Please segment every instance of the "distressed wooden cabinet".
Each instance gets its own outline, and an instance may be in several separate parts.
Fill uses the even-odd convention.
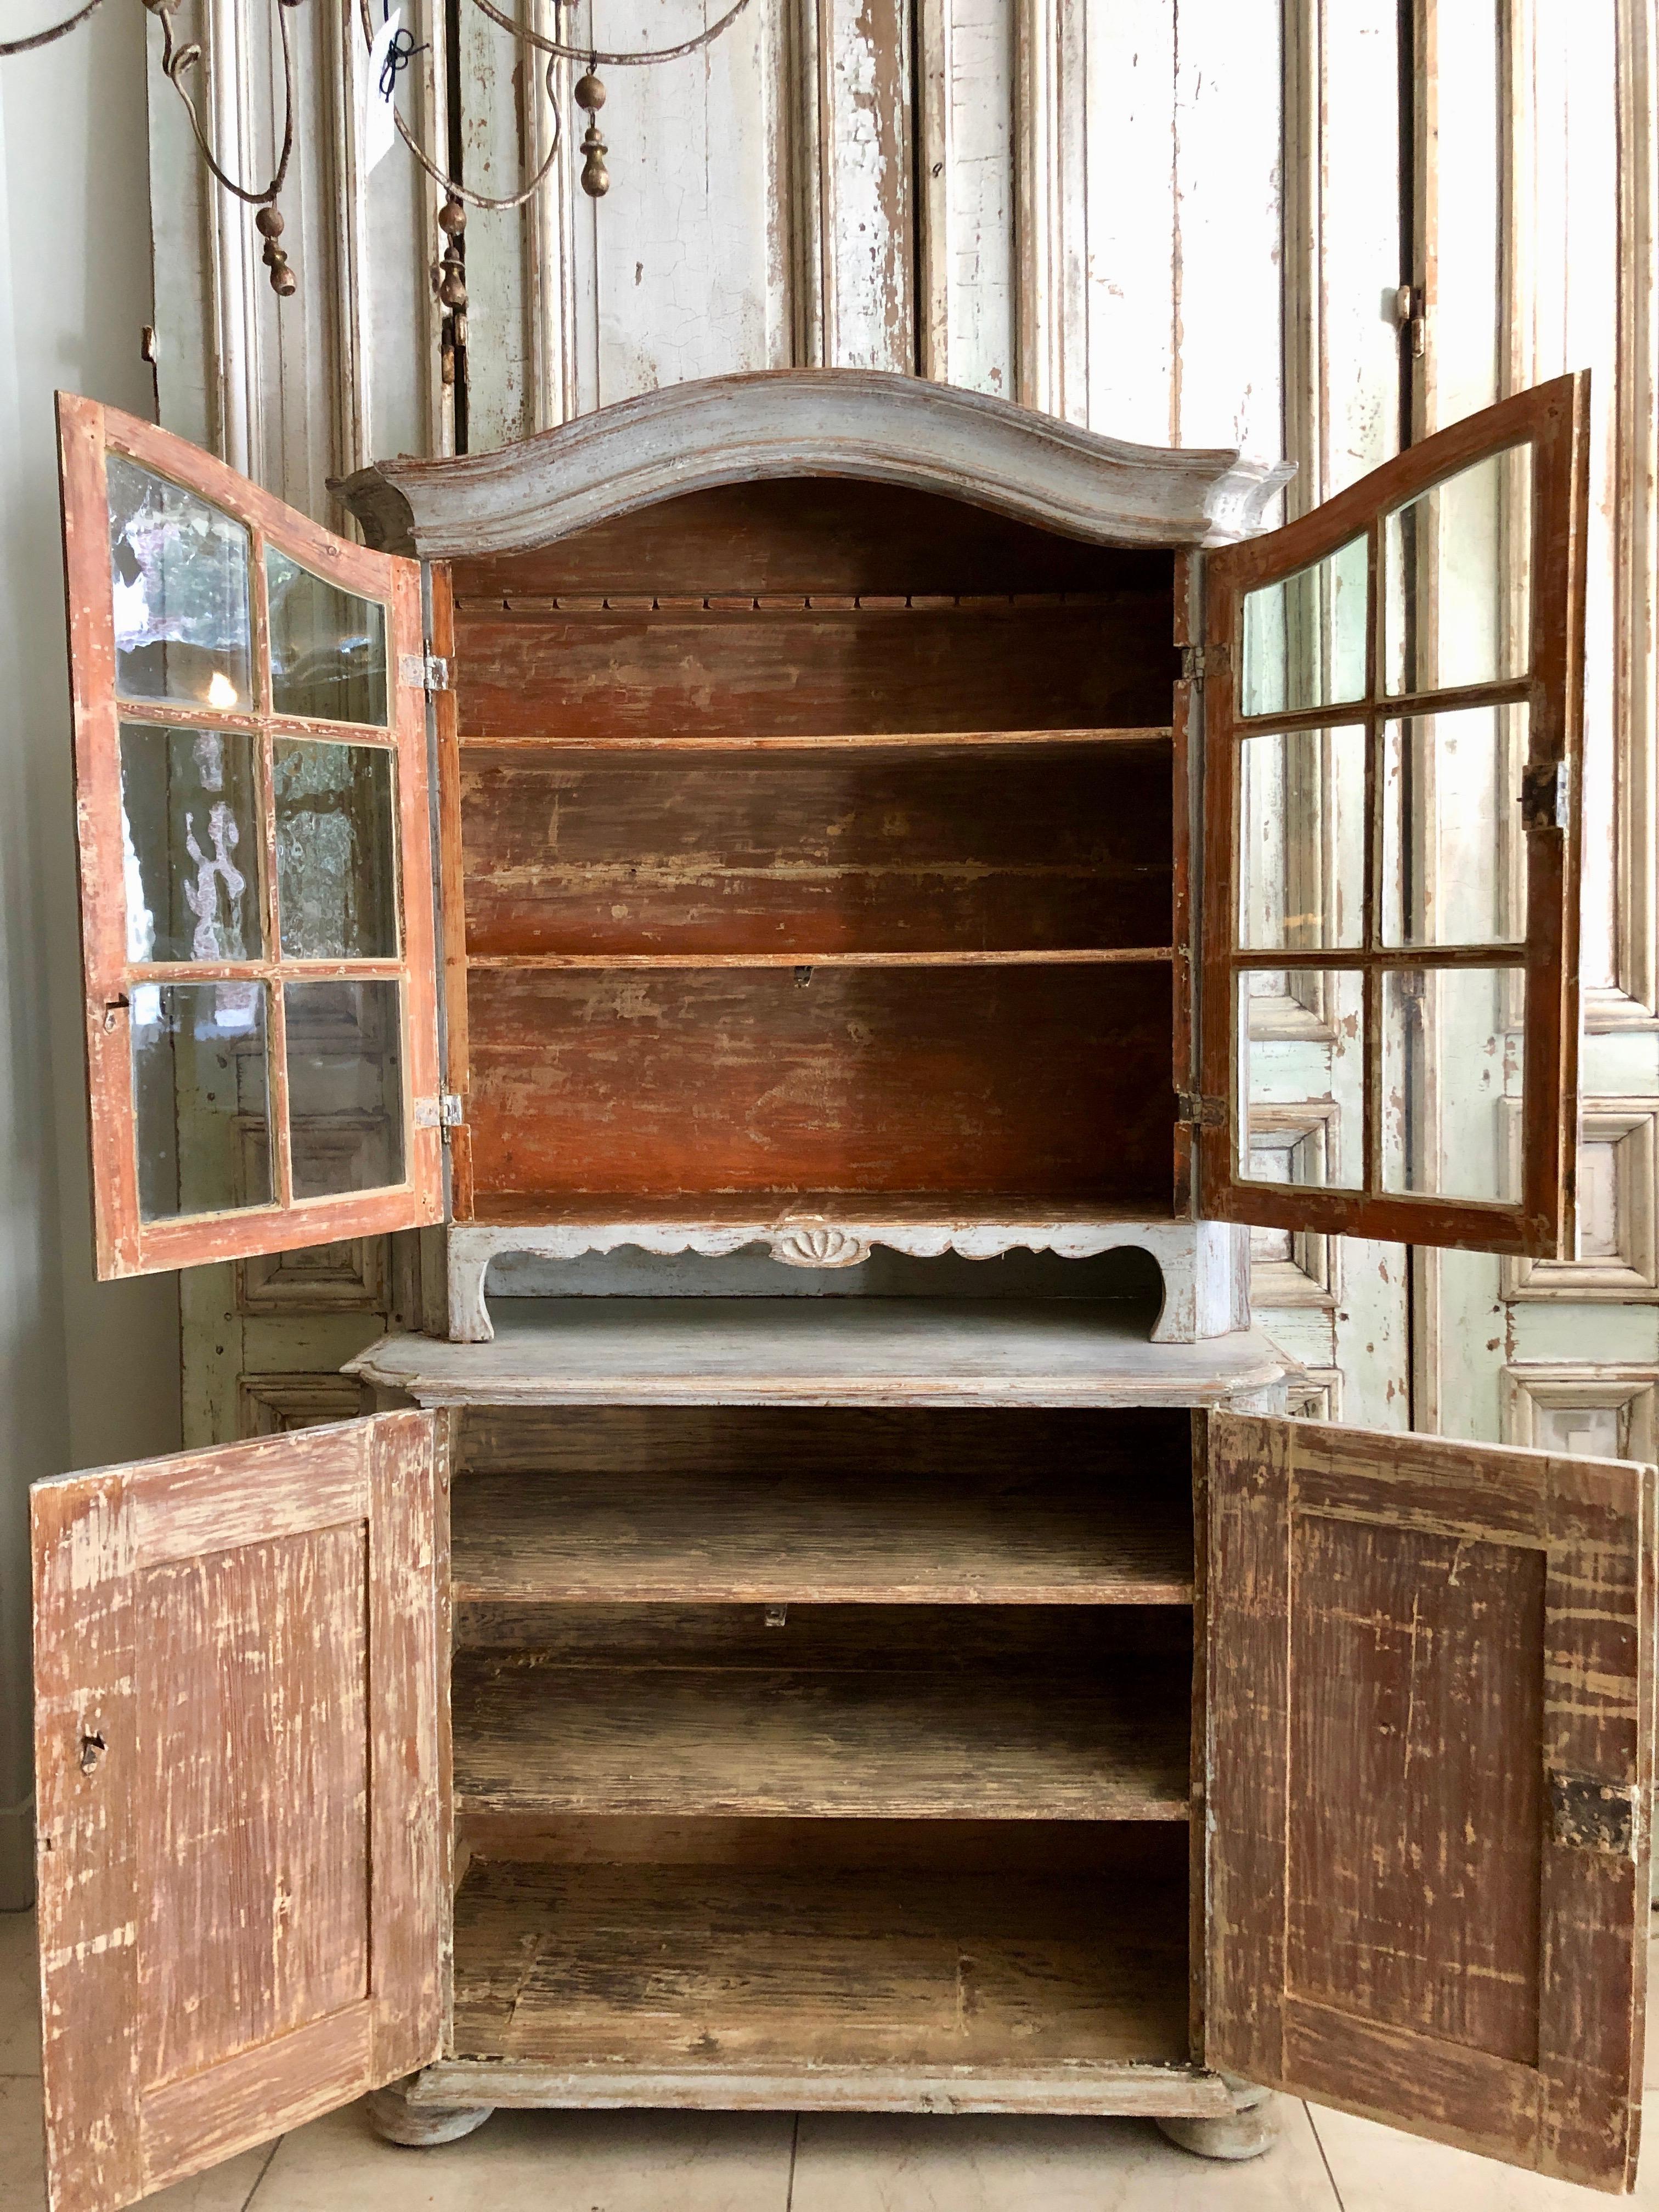
[[[1652,1470],[1286,1420],[1286,1363],[1249,1324],[1243,1224],[1556,1255],[1571,1233],[1584,386],[1564,379],[1435,438],[1288,530],[1254,536],[1279,474],[1230,453],[1147,452],[947,388],[854,372],[736,378],[652,393],[500,454],[373,470],[344,488],[373,547],[340,542],[155,429],[76,399],[61,404],[100,1270],[113,1275],[444,1223],[448,1334],[388,1337],[355,1364],[386,1409],[358,1421],[42,1485],[35,1495],[41,1925],[51,2176],[59,2212],[112,2207],[366,2090],[386,2133],[435,2142],[507,2103],[1150,2112],[1189,2148],[1240,2156],[1266,2146],[1261,2093],[1283,2087],[1612,2190],[1634,2177],[1645,1954],[1654,1562]],[[584,1296],[571,1268],[616,1251],[769,1275],[815,1295]],[[1256,1152],[1287,1034],[1324,1038],[1332,1076],[1320,1142]],[[1441,629],[1438,578],[1482,561],[1486,619]],[[1466,1049],[1468,1008],[1501,1002],[1525,1049],[1510,1064]],[[1139,1306],[1116,1249],[1151,1254],[1159,1286]]]

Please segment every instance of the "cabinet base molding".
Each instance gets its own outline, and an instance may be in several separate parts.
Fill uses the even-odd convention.
[[[956,2113],[1133,2116],[1228,2126],[1238,2117],[1234,2096],[1219,2074],[1178,2066],[1054,2067],[1021,2072],[942,2067],[908,2069],[848,2066],[764,2070],[568,2069],[522,2061],[466,2060],[439,2060],[393,2091],[412,2116],[428,2110],[441,2121],[493,2108],[846,2111],[895,2113]]]

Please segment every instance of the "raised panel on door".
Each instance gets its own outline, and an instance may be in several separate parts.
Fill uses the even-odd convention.
[[[52,2212],[109,2212],[427,2063],[439,2051],[447,1809],[442,1796],[447,1701],[439,1644],[448,1449],[443,1415],[401,1412],[44,1482],[33,1491],[40,1926],[48,2182]]]
[[[1640,2124],[1652,1746],[1655,1470],[1644,1466],[1219,1413],[1208,1417],[1206,2062],[1214,2067],[1546,2172],[1615,2191],[1632,2185]]]
[[[98,1273],[106,1278],[331,1243],[441,1220],[442,1181],[423,634],[419,565],[337,538],[182,440],[92,401],[58,395]]]
[[[1588,378],[1578,374],[1516,395],[1413,447],[1285,529],[1207,556],[1205,618],[1204,923],[1198,1144],[1201,1213],[1275,1228],[1555,1257],[1571,1247],[1578,1039],[1577,908]],[[1261,1139],[1307,1074],[1289,1063],[1312,1046],[1324,1054],[1325,1113],[1317,1139],[1284,1156]]]

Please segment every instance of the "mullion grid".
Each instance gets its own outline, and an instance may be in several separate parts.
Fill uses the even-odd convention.
[[[249,538],[249,603],[252,669],[252,712],[198,711],[193,702],[116,700],[118,724],[216,731],[252,737],[255,804],[258,830],[257,871],[262,956],[239,961],[125,962],[126,984],[164,987],[228,981],[254,981],[263,987],[266,1105],[273,1187],[272,1206],[284,1213],[294,1209],[285,982],[391,981],[398,986],[399,1054],[402,1058],[404,994],[400,828],[397,803],[397,732],[395,728],[327,722],[278,714],[274,708],[265,530],[251,516],[239,515]],[[289,740],[373,747],[392,755],[393,798],[390,830],[392,840],[398,953],[391,958],[315,960],[285,957],[282,950],[276,818],[275,748],[277,741]],[[389,657],[394,650],[392,611],[383,608]]]
[[[1361,701],[1323,703],[1281,715],[1236,716],[1233,732],[1235,806],[1243,800],[1240,747],[1248,736],[1364,721],[1364,741],[1360,949],[1322,948],[1304,957],[1325,972],[1358,972],[1362,977],[1362,1180],[1356,1196],[1411,1200],[1435,1194],[1386,1190],[1383,1158],[1383,1036],[1385,981],[1389,973],[1466,968],[1494,971],[1526,964],[1527,944],[1387,945],[1382,927],[1386,848],[1382,735],[1384,726],[1477,704],[1527,703],[1533,691],[1531,641],[1526,674],[1480,684],[1422,690],[1415,684],[1398,696],[1384,694],[1385,610],[1383,531],[1388,514],[1377,514],[1368,521],[1364,692]],[[1236,842],[1231,1018],[1248,1067],[1248,975],[1265,970],[1261,951],[1242,949],[1242,855]],[[1249,1083],[1241,1099],[1240,1136],[1248,1143]],[[1408,825],[1401,824],[1400,865],[1406,867]],[[1409,926],[1405,885],[1401,883],[1402,936]],[[1241,634],[1242,592],[1233,632]]]

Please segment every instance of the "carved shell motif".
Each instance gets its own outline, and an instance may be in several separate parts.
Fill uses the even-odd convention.
[[[771,1257],[782,1264],[804,1268],[823,1268],[849,1267],[861,1263],[869,1256],[869,1241],[834,1227],[795,1227],[775,1232],[771,1239]]]

